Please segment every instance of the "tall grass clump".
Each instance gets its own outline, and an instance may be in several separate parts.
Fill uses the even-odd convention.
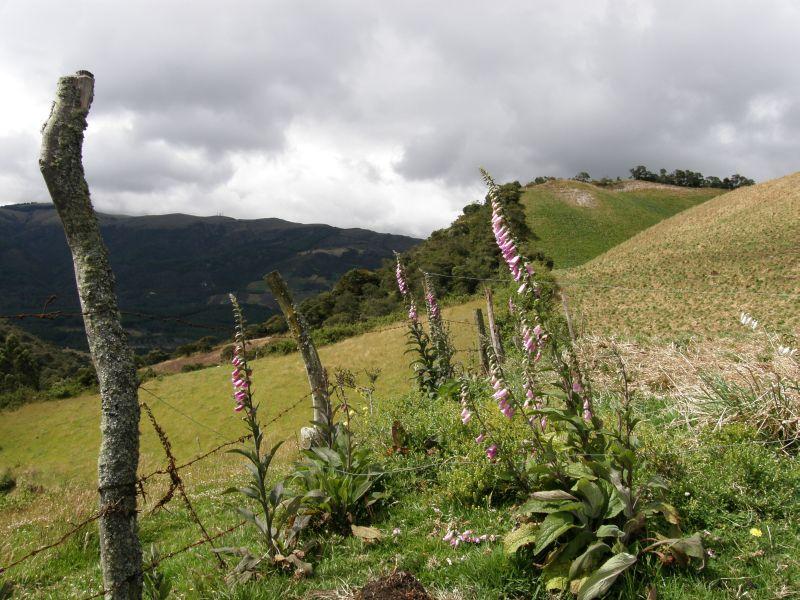
[[[800,448],[800,366],[797,361],[797,350],[773,333],[766,330],[757,320],[747,313],[741,313],[740,323],[755,335],[760,333],[766,344],[763,362],[738,365],[734,374],[723,375],[718,373],[700,372],[698,389],[685,395],[680,407],[687,421],[693,422],[702,427],[709,426],[719,429],[734,422],[754,428],[762,442],[781,450],[794,453]]]

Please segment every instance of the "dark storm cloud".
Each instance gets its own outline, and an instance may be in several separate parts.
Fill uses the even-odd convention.
[[[85,67],[97,75],[96,97],[87,134],[86,164],[94,196],[106,210],[217,212],[242,216],[269,216],[424,233],[447,222],[459,207],[481,195],[476,167],[485,165],[500,179],[528,180],[541,173],[567,177],[585,169],[595,176],[624,176],[632,165],[694,169],[722,176],[738,171],[763,180],[796,170],[800,147],[800,76],[793,63],[799,52],[800,9],[794,2],[655,2],[629,1],[456,3],[278,2],[185,3],[25,2],[18,0],[0,4],[0,72],[7,84],[0,105],[0,194],[5,202],[43,199],[45,193],[34,164],[39,131],[58,76]]]

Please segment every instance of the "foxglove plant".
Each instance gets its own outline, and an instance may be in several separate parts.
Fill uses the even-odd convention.
[[[234,411],[241,414],[249,434],[246,438],[251,442],[250,447],[236,448],[228,452],[240,454],[249,461],[248,470],[251,475],[250,484],[237,488],[230,488],[227,492],[236,491],[256,502],[259,514],[245,507],[238,507],[237,511],[248,521],[256,526],[266,544],[266,557],[272,561],[277,555],[285,556],[290,553],[288,547],[295,541],[299,531],[291,529],[299,502],[294,499],[285,500],[284,485],[280,482],[269,488],[269,467],[282,442],[275,445],[267,452],[264,447],[264,433],[259,423],[258,414],[259,405],[255,403],[251,369],[248,363],[244,314],[236,296],[230,293],[235,323],[235,331],[231,378],[233,390]],[[248,554],[243,558],[241,567],[260,563],[260,559],[252,562],[253,557]],[[240,549],[218,549],[219,552],[242,555]]]
[[[453,374],[452,358],[454,353],[450,338],[441,315],[441,311],[436,294],[433,282],[429,274],[424,273],[424,288],[427,311],[432,341],[437,355],[438,366],[441,376],[444,380],[452,378]]]
[[[531,428],[532,437],[516,447],[493,444],[486,451],[490,460],[515,463],[513,455],[527,454],[527,484],[534,491],[519,512],[524,524],[506,537],[507,553],[527,552],[533,563],[542,566],[547,589],[571,589],[583,600],[595,598],[607,590],[619,574],[637,563],[639,555],[659,549],[687,563],[689,557],[702,557],[702,547],[697,537],[678,539],[676,510],[662,500],[657,487],[639,483],[634,476],[637,467],[636,440],[632,433],[635,424],[626,386],[625,399],[616,430],[606,429],[594,413],[588,381],[581,370],[570,339],[561,339],[532,265],[523,257],[505,218],[497,187],[485,171],[492,211],[492,231],[501,254],[517,287],[516,300],[510,300],[509,309],[518,326],[524,401],[520,404],[497,363],[490,357],[492,397],[508,420],[519,414]],[[663,519],[659,534],[666,533],[662,541],[647,545],[648,525],[658,513]],[[547,381],[550,372],[556,374],[556,380]],[[543,396],[549,396],[553,403],[544,403]],[[478,411],[473,411],[477,420],[482,419]],[[560,567],[566,562],[568,574]]]
[[[452,377],[451,359],[452,353],[441,318],[441,312],[433,290],[426,286],[426,301],[431,329],[430,336],[425,330],[419,318],[415,301],[409,285],[407,275],[399,254],[395,253],[396,259],[396,267],[395,272],[398,289],[407,306],[408,316],[409,339],[407,352],[415,355],[411,365],[414,371],[419,390],[432,398],[436,396],[440,387]]]

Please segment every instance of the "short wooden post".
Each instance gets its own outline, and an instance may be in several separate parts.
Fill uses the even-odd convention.
[[[117,600],[140,599],[142,594],[142,558],[137,525],[137,473],[139,454],[139,425],[138,382],[131,348],[121,325],[113,274],[92,205],[82,163],[83,133],[87,125],[87,116],[93,99],[94,77],[87,71],[78,71],[75,75],[59,78],[56,98],[44,129],[39,164],[44,179],[63,226],[72,256],[89,349],[99,379],[101,402],[101,438],[98,467],[100,515],[99,526],[100,555],[106,598]]]
[[[478,337],[478,347],[481,364],[485,373],[489,374],[489,362],[486,347],[488,340],[485,326],[482,312],[480,308],[476,308],[474,314]]]
[[[272,271],[264,278],[283,313],[290,330],[296,341],[305,366],[311,390],[312,400],[313,420],[318,423],[330,424],[332,416],[327,376],[307,327],[305,320],[294,303],[288,287],[278,271]],[[326,432],[321,431],[315,426],[316,435],[312,435],[307,431],[301,431],[301,446],[317,445],[328,437]]]
[[[489,325],[489,332],[493,349],[498,361],[503,362],[504,360],[504,353],[502,343],[496,323],[495,319],[492,290],[487,286],[485,289],[485,294],[487,305],[487,314]]]

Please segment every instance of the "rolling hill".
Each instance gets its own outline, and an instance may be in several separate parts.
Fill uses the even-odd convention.
[[[293,223],[277,219],[240,220],[226,217],[199,217],[177,214],[138,217],[98,214],[117,282],[119,301],[124,310],[165,315],[187,315],[195,323],[227,326],[230,320],[226,293],[236,290],[243,303],[249,306],[253,321],[261,320],[271,313],[271,301],[261,277],[275,268],[281,271],[299,299],[330,288],[347,271],[354,268],[376,268],[396,250],[404,251],[419,241],[413,238],[358,229],[342,229],[326,225]],[[0,207],[0,313],[38,312],[51,294],[58,297],[51,310],[77,311],[78,303],[71,260],[61,226],[52,204],[25,204]],[[171,347],[207,335],[210,331],[191,327],[176,321],[166,322],[129,314],[124,320],[133,345],[139,349],[155,346]],[[44,339],[75,348],[85,348],[83,325],[78,317],[50,322],[25,321],[19,324]]]
[[[553,259],[555,268],[562,269],[577,266],[597,256],[641,231],[679,212],[722,194],[724,190],[709,188],[689,188],[638,181],[624,181],[612,187],[602,187],[570,180],[554,180],[543,184],[527,186],[521,200],[525,207],[528,224],[538,237],[537,248]]]
[[[561,277],[589,330],[628,335],[653,335],[673,338],[688,334],[704,336],[741,330],[737,319],[741,311],[747,311],[768,328],[796,335],[800,326],[800,172],[779,179],[727,193],[663,221],[574,270],[562,272]]]
[[[660,222],[579,268],[557,272],[591,331],[674,336],[686,331],[707,335],[738,329],[738,310],[748,310],[774,328],[795,329],[800,325],[797,240],[800,236],[800,173],[726,194]],[[93,476],[95,451],[78,452],[76,448],[95,448],[98,442],[96,395],[49,402],[45,412],[34,404],[0,415],[0,463],[19,471],[34,467],[56,479],[75,477],[87,480]],[[213,367],[147,382],[141,399],[150,403],[183,456],[208,447],[222,439],[217,433],[190,421],[178,411],[208,425],[224,437],[236,436],[241,424],[229,408],[229,379],[226,367]],[[405,389],[410,384],[403,325],[354,337],[319,349],[327,368],[345,367],[355,369],[382,367],[377,393],[385,397]],[[266,418],[286,408],[308,390],[298,354],[265,357],[254,363],[255,382],[266,408]],[[451,320],[457,348],[467,350],[475,346],[471,311],[482,303],[475,301],[445,310]],[[148,427],[143,427],[143,469],[160,459],[157,441]],[[296,431],[308,418],[308,408],[302,403],[281,422],[281,432]],[[475,360],[472,352],[461,352],[461,360]]]

